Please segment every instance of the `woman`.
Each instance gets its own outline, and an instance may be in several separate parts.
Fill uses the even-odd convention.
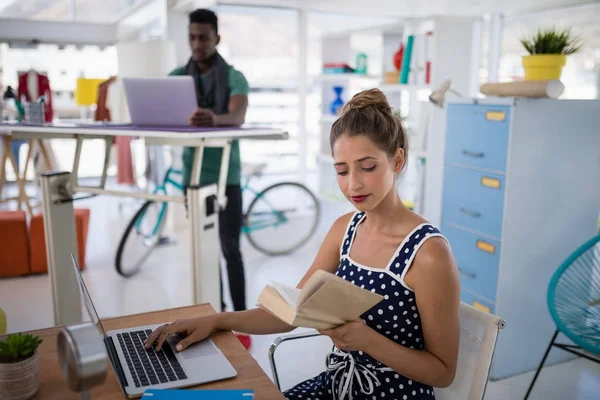
[[[356,320],[348,322],[334,329],[319,331],[331,338],[337,350],[327,356],[327,370],[285,392],[284,396],[289,399],[430,399],[434,398],[433,387],[447,387],[453,382],[456,368],[459,342],[459,279],[456,265],[447,242],[437,229],[405,206],[397,194],[397,177],[405,165],[408,151],[407,137],[401,123],[393,114],[385,96],[376,88],[358,94],[344,107],[343,114],[332,126],[330,142],[340,189],[358,211],[341,217],[332,226],[309,270],[297,286],[301,288],[317,269],[324,269],[366,289],[384,295],[384,300]],[[232,330],[255,334],[268,334],[286,332],[294,329],[261,309],[219,314],[176,322],[159,328],[149,337],[146,346],[157,341],[157,351],[169,335],[181,332],[188,335],[176,345],[178,351],[208,336],[215,330]]]

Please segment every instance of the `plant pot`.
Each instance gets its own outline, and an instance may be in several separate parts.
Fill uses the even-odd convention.
[[[566,63],[566,56],[561,54],[540,54],[536,55],[524,56],[522,59],[523,66],[525,71],[525,81],[543,80],[551,80],[560,79],[563,67]]]
[[[39,372],[38,353],[37,349],[32,356],[25,360],[15,363],[0,363],[0,399],[5,400],[24,400],[32,398],[38,390],[39,386]]]

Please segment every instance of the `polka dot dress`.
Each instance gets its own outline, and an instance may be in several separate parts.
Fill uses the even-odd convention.
[[[403,241],[385,269],[367,267],[356,262],[349,257],[356,227],[365,219],[365,213],[355,213],[349,224],[341,250],[341,262],[335,274],[356,285],[384,296],[382,301],[361,316],[367,325],[396,343],[411,349],[421,350],[425,347],[419,312],[417,307],[414,292],[405,285],[404,278],[420,246],[430,237],[443,237],[437,229],[428,224],[420,224]],[[410,380],[363,352],[346,352],[337,349],[327,356],[327,370],[315,377],[299,384],[283,393],[287,400],[342,400],[347,399],[358,400],[397,399],[401,400],[416,399],[435,399],[433,387]]]

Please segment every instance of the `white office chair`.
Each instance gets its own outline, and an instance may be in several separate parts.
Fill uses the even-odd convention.
[[[480,400],[484,397],[493,355],[499,330],[504,328],[506,322],[499,317],[485,312],[461,302],[460,307],[460,343],[457,369],[455,379],[449,387],[441,389],[435,388],[436,400]],[[275,361],[275,351],[283,342],[313,337],[321,335],[316,331],[309,331],[300,333],[284,335],[277,338],[269,348],[269,358],[274,382],[281,391],[280,382]]]

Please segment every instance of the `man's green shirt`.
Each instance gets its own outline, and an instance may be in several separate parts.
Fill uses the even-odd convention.
[[[222,149],[218,148],[204,148],[201,171],[201,180],[200,184],[204,185],[218,182],[222,155]],[[232,142],[227,183],[229,185],[239,185],[241,182],[241,167],[239,143],[236,139]],[[228,84],[229,95],[239,95],[248,96],[249,90],[248,82],[242,73],[230,66],[228,76]],[[191,147],[185,147],[183,151],[183,185],[189,185],[190,180],[195,148]],[[172,71],[169,75],[174,76],[186,75],[184,65]]]

